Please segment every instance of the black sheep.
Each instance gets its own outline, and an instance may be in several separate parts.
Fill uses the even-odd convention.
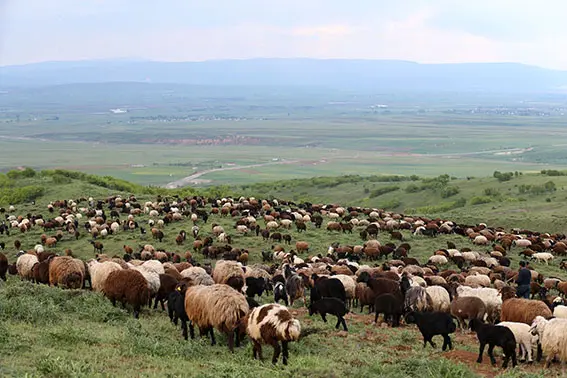
[[[182,281],[176,287],[174,291],[169,294],[168,299],[168,313],[171,321],[177,326],[178,319],[181,320],[182,334],[185,340],[188,340],[187,322],[190,322],[187,316],[185,308],[185,293],[187,289],[187,283]],[[193,329],[191,327],[191,337],[194,338]]]
[[[266,281],[264,278],[260,277],[256,278],[257,277],[246,277],[246,280],[245,280],[247,288],[246,291],[246,295],[253,298],[256,294],[257,295],[261,297],[263,293],[266,289]]]
[[[442,335],[444,339],[442,350],[445,351],[447,347],[452,350],[452,343],[449,334],[454,333],[456,326],[453,321],[452,317],[448,314],[443,312],[416,312],[412,311],[405,316],[406,323],[415,323],[423,336],[425,349],[428,341],[433,348],[437,348],[431,339],[436,335]]]
[[[311,290],[310,299],[310,303],[313,303],[324,297],[331,297],[339,299],[345,303],[346,303],[346,295],[344,286],[340,280],[332,278],[324,277],[320,277],[313,273],[311,277],[314,282],[314,286]]]
[[[315,313],[319,313],[321,316],[323,321],[327,322],[326,317],[326,313],[337,316],[337,323],[335,327],[337,330],[341,324],[342,324],[345,331],[348,331],[346,323],[344,317],[349,311],[346,306],[344,302],[339,299],[338,298],[327,298],[323,298],[315,302],[310,304],[309,309],[309,315],[311,316]]]
[[[397,327],[400,323],[400,319],[403,314],[403,301],[401,297],[390,294],[386,294],[382,294],[376,297],[374,307],[375,305],[375,323],[377,323],[378,319],[380,313],[384,314],[384,321],[388,322],[390,318],[392,322],[392,327]]]
[[[517,366],[516,353],[516,341],[513,333],[508,327],[496,326],[489,324],[485,324],[479,319],[472,319],[469,324],[471,330],[477,333],[477,337],[480,343],[479,354],[477,361],[477,363],[481,363],[485,346],[488,344],[488,353],[492,365],[496,365],[496,361],[493,355],[493,350],[495,346],[499,346],[503,348],[504,355],[503,368],[507,368],[508,363],[511,357],[513,367]]]
[[[280,300],[283,300],[286,306],[288,306],[288,297],[286,291],[285,286],[282,282],[278,281],[275,283],[274,290],[274,302],[278,304]]]

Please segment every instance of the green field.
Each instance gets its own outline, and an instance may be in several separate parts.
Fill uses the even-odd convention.
[[[503,371],[488,364],[476,365],[477,342],[473,334],[454,334],[455,350],[447,353],[422,347],[419,334],[414,326],[404,326],[399,329],[382,328],[372,323],[373,317],[355,309],[347,316],[348,334],[333,330],[333,318],[326,324],[317,316],[309,317],[299,301],[292,310],[302,323],[304,336],[290,347],[290,363],[287,367],[253,361],[250,341],[230,355],[224,336],[218,336],[218,346],[210,346],[205,339],[184,341],[178,328],[172,325],[163,311],[144,309],[139,320],[134,320],[130,313],[112,306],[102,295],[85,291],[69,291],[21,282],[11,275],[6,283],[0,282],[0,354],[0,373],[5,376],[85,377],[96,376],[221,376],[280,377],[297,376],[472,377],[476,375],[510,377],[547,377],[560,375],[557,364],[550,370],[543,371],[541,363]],[[442,216],[460,223],[475,223],[483,221],[495,226],[530,228],[537,231],[564,232],[565,196],[563,192],[567,176],[550,176],[539,174],[522,174],[501,183],[494,177],[465,180],[424,180],[379,182],[377,177],[334,177],[249,185],[244,188],[209,188],[223,196],[230,193],[284,198],[303,197],[314,202],[332,202],[355,205],[376,206],[388,196],[397,196],[400,201],[426,216]],[[17,178],[15,174],[0,176],[1,198],[16,194],[25,187],[35,186],[45,188],[33,206],[28,199],[16,204],[15,215],[30,213],[48,216],[47,205],[50,201],[92,196],[99,200],[115,194],[137,194],[138,201],[154,200],[157,193],[172,195],[180,192],[129,185],[126,191],[114,189],[121,182],[103,181],[104,185],[94,185],[83,179],[68,179],[61,173],[44,172],[29,178]],[[174,239],[180,230],[189,230],[193,224],[187,219],[165,227],[165,240],[161,243],[137,232],[120,232],[101,240],[107,255],[122,255],[122,245],[138,246],[148,243],[183,256],[191,247],[192,237],[184,246],[176,246]],[[352,234],[332,233],[309,225],[307,232],[300,234],[294,228],[289,231],[294,241],[302,240],[310,242],[310,251],[300,257],[326,252],[331,242],[354,245],[362,243],[357,230]],[[212,216],[206,224],[200,223],[202,236],[211,235],[211,223],[221,224],[233,238],[233,246],[250,250],[250,263],[261,262],[261,250],[270,248],[272,244],[252,235],[238,235],[234,229],[235,218]],[[475,247],[468,239],[455,235],[432,238],[416,236],[404,230],[404,238],[412,247],[410,255],[424,263],[436,249],[446,247],[446,241],[453,241],[460,248],[468,247],[483,252],[487,247]],[[13,231],[10,236],[0,235],[0,240],[6,243],[5,254],[12,263],[15,259],[14,240],[22,241],[22,249],[30,249],[39,242],[43,230],[36,227],[24,234]],[[54,251],[60,253],[69,247],[78,258],[87,260],[95,256],[87,234],[81,227],[81,237],[77,240],[71,235],[65,235]],[[466,198],[463,206],[451,211],[428,212],[440,203],[453,201],[453,197],[442,199],[437,193],[451,186],[459,186],[460,192],[454,196]],[[519,187],[544,183],[553,180],[557,188],[553,193],[515,194]],[[531,263],[543,275],[567,279],[556,260],[549,265]],[[500,192],[489,204],[471,205],[472,198],[482,195],[487,187]],[[438,181],[445,182],[442,186],[413,193],[405,192],[408,185],[439,185]],[[393,186],[401,187],[389,193],[369,198],[374,191]],[[517,268],[519,248],[513,248],[509,255],[513,268]],[[194,258],[201,264],[214,263],[197,253]],[[392,241],[387,231],[377,237],[383,243]],[[141,225],[147,224],[148,216],[143,215],[136,218]],[[271,347],[265,347],[264,358],[271,356]],[[260,302],[269,304],[271,297],[264,295]]]
[[[433,176],[445,173],[458,177],[490,175],[494,170],[538,171],[542,169],[561,169],[567,162],[567,154],[561,141],[566,137],[564,100],[560,95],[538,94],[435,93],[382,93],[378,91],[338,91],[330,88],[234,87],[199,87],[179,85],[127,83],[72,85],[13,90],[2,94],[0,105],[0,172],[26,165],[39,169],[63,168],[119,177],[146,185],[164,185],[195,173],[205,172],[194,185],[240,184],[293,178],[350,174],[395,174]],[[126,109],[125,113],[112,113],[109,109]],[[206,173],[213,168],[232,169]]]

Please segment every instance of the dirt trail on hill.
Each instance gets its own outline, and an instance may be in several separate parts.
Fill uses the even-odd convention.
[[[195,173],[191,175],[175,181],[169,183],[164,186],[168,189],[173,189],[182,187],[187,186],[191,184],[200,183],[204,182],[204,180],[198,180],[198,178],[206,174],[214,172],[232,170],[238,170],[259,167],[272,165],[287,164],[294,164],[300,162],[299,160],[284,160],[286,161],[281,161],[255,164],[243,166],[231,166],[220,168],[216,168],[202,171]]]

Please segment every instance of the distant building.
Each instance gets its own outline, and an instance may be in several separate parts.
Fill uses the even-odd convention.
[[[117,114],[126,113],[129,111],[127,109],[123,109],[117,108],[115,109],[110,109],[110,110],[113,114]]]

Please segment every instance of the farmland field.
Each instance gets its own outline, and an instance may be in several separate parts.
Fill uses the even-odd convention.
[[[563,141],[567,135],[564,124],[567,119],[562,95],[524,94],[491,95],[479,93],[382,93],[378,91],[350,91],[327,88],[265,87],[217,87],[131,83],[77,84],[28,89],[15,88],[0,94],[0,170],[6,171],[23,165],[39,169],[63,168],[119,177],[146,185],[166,185],[196,173],[203,173],[193,185],[239,184],[293,178],[350,174],[393,174],[434,176],[445,173],[458,177],[490,175],[494,171],[537,171],[564,167],[567,159]]]

